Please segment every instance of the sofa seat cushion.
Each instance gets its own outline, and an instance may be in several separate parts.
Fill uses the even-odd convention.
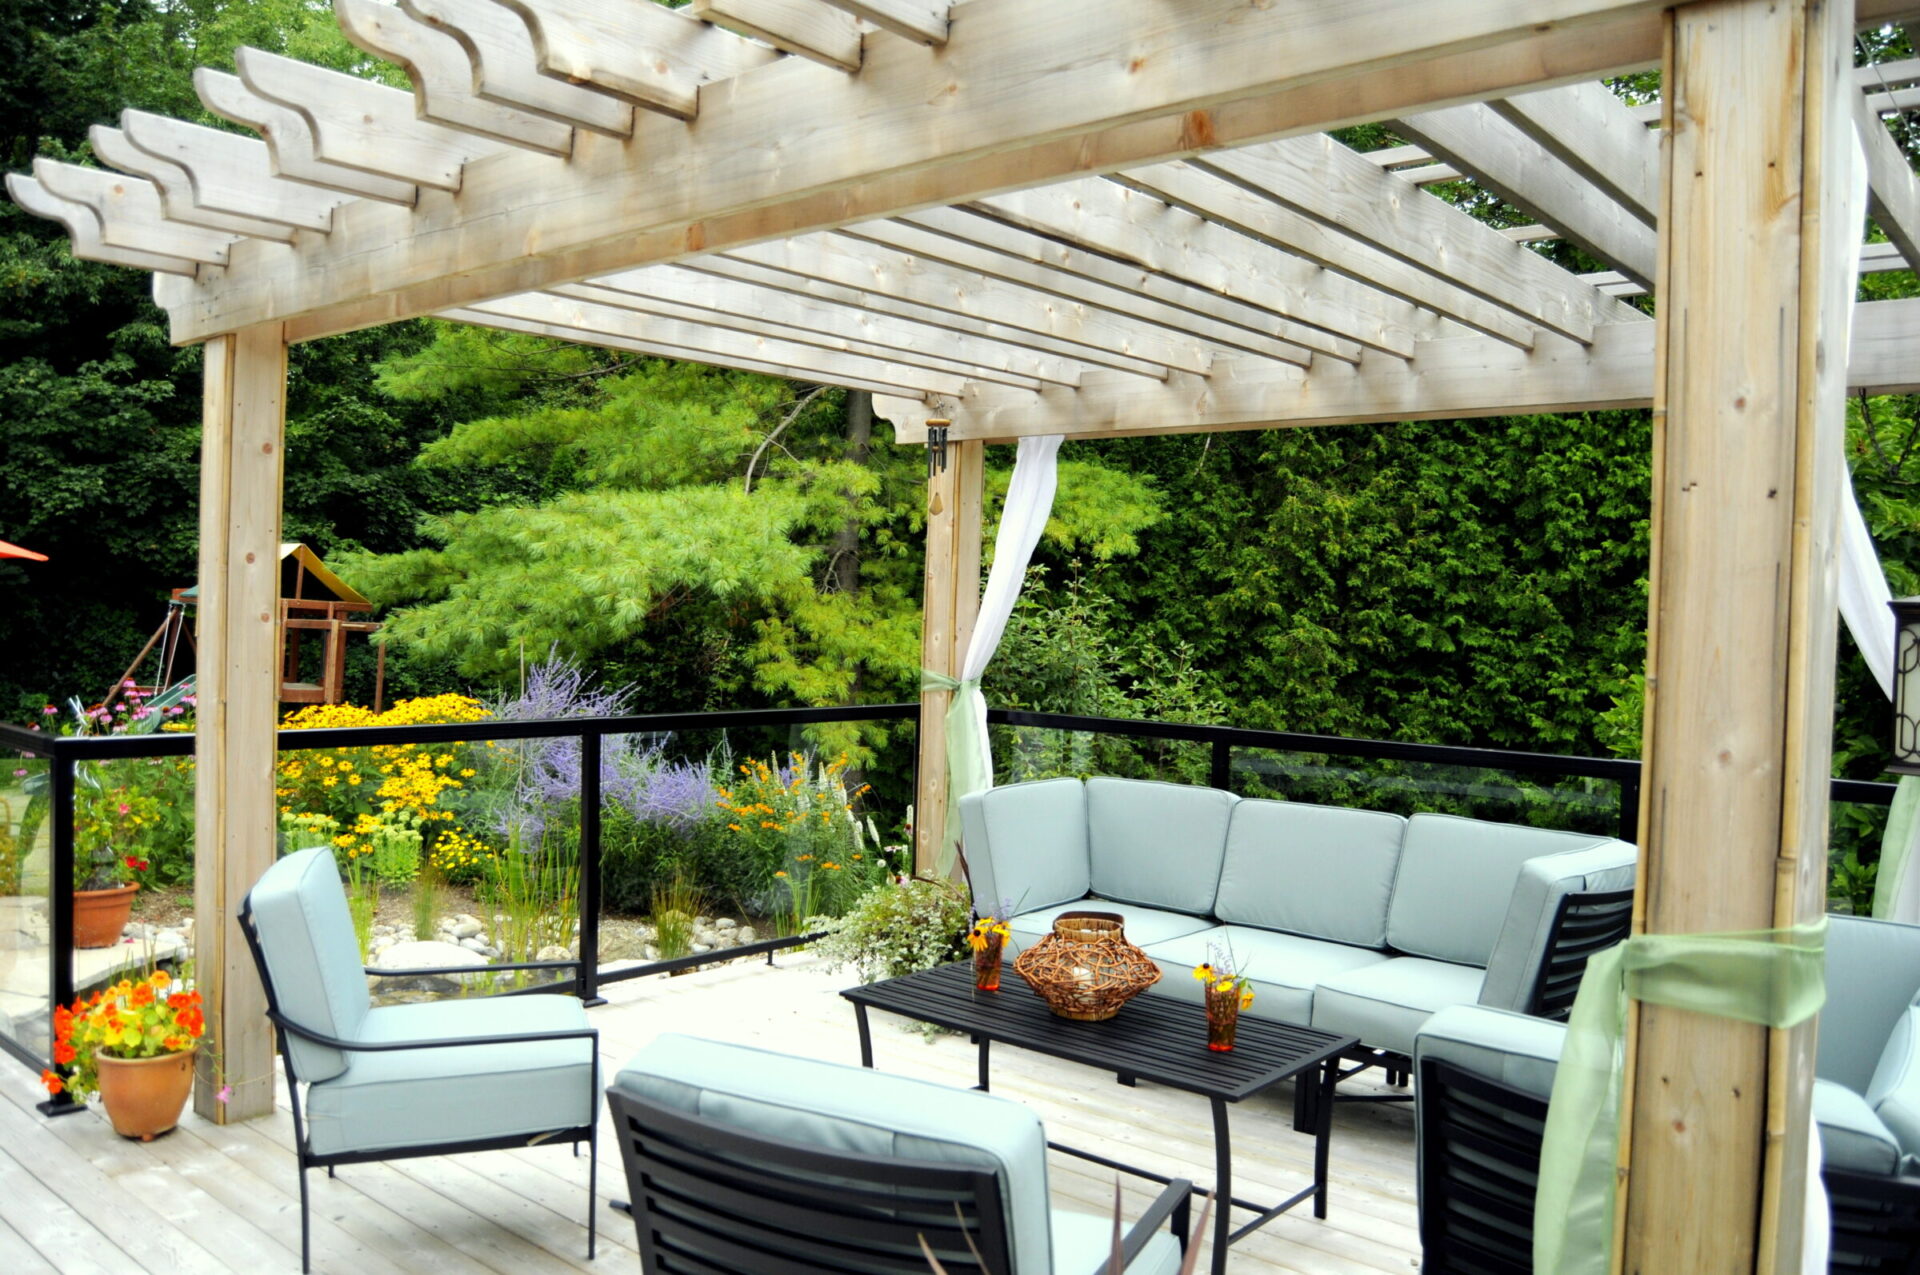
[[[1409,819],[1388,916],[1387,945],[1404,953],[1434,960],[1485,967],[1509,909],[1522,863],[1536,856],[1587,849],[1612,841],[1609,837],[1474,820],[1450,815],[1419,813]]]
[[[613,1089],[762,1136],[858,1154],[961,1165],[995,1173],[1006,1201],[1015,1275],[1050,1275],[1050,1224],[1044,1130],[1038,1117],[1021,1103],[996,1095],[962,1090],[910,1077],[682,1035],[664,1034],[635,1053],[616,1076]]]
[[[1162,969],[1162,979],[1149,991],[1201,1003],[1202,985],[1190,975],[1193,967],[1213,959],[1212,948],[1230,952],[1236,968],[1252,979],[1255,998],[1248,1012],[1252,1016],[1305,1025],[1311,1021],[1316,985],[1328,977],[1388,961],[1386,952],[1239,926],[1218,926],[1143,947]]]
[[[1053,1271],[1058,1275],[1092,1275],[1109,1270],[1112,1247],[1112,1218],[1055,1208],[1050,1214],[1053,1251]],[[1151,1238],[1137,1258],[1126,1266],[1125,1275],[1177,1275],[1182,1256],[1177,1241],[1169,1231],[1162,1229]],[[1122,1217],[1123,1236],[1132,1219]]]
[[[1210,914],[1215,901],[1231,812],[1239,798],[1223,790],[1173,783],[1094,777],[1086,781],[1087,823],[1090,848],[1091,892],[1104,898],[1199,915]]]
[[[1861,1095],[1833,1081],[1816,1078],[1813,1090],[1813,1113],[1820,1130],[1822,1155],[1827,1165],[1869,1173],[1890,1174],[1896,1171],[1901,1157],[1900,1147],[1894,1136]]]
[[[1090,890],[1087,808],[1084,787],[1079,779],[1065,778],[1003,786],[965,795],[958,802],[968,877],[977,907],[983,914],[1018,913],[1081,898]]]
[[[1214,914],[1221,921],[1374,948],[1386,946],[1387,916],[1407,821],[1395,814],[1293,802],[1251,799],[1233,806]]]
[[[1544,1101],[1550,1098],[1566,1031],[1564,1024],[1485,1006],[1460,1004],[1439,1009],[1416,1031],[1414,1061],[1447,1061],[1477,1076],[1488,1078]]]
[[[1054,920],[1064,913],[1079,911],[1101,912],[1119,915],[1124,923],[1126,940],[1143,949],[1155,943],[1214,927],[1208,918],[1098,898],[1086,898],[1074,902],[1016,915],[1011,922],[1010,951],[1017,953],[1052,932]]]
[[[1357,1036],[1367,1046],[1412,1055],[1418,1030],[1434,1012],[1452,1005],[1472,1005],[1478,998],[1485,973],[1480,968],[1409,957],[1396,957],[1323,979],[1313,997],[1312,1027],[1318,1030]]]
[[[592,1040],[578,1038],[539,1042],[405,1051],[353,1053],[344,1073],[308,1088],[308,1126],[314,1152],[369,1151],[552,1132],[592,1124],[598,1101]],[[444,1001],[374,1008],[368,1013],[357,1039],[369,1043],[587,1029],[586,1011],[576,999],[558,993]]]
[[[1920,1157],[1920,1006],[1910,1006],[1898,1020],[1885,1045],[1865,1097],[1870,1107],[1896,1139],[1905,1155]]]

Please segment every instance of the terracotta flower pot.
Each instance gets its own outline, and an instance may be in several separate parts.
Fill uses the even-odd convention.
[[[95,1055],[101,1099],[114,1129],[123,1136],[148,1141],[175,1128],[193,1086],[195,1050],[141,1059],[120,1059]]]
[[[138,888],[136,883],[104,890],[74,892],[72,905],[73,941],[76,948],[104,948],[118,944],[130,917],[133,897]]]

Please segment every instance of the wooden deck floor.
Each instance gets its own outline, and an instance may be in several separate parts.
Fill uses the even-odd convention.
[[[119,1139],[96,1112],[45,1121],[31,1107],[42,1095],[24,1067],[0,1065],[0,1272],[16,1275],[298,1271],[299,1225],[290,1118],[284,1106],[273,1118],[222,1128],[189,1116],[175,1133],[145,1146]],[[313,1173],[315,1271],[370,1275],[638,1271],[632,1224],[601,1206],[599,1258],[586,1262],[583,1214],[586,1162],[557,1147],[346,1167],[335,1181]],[[859,1059],[852,1010],[835,995],[849,976],[823,973],[802,955],[773,968],[745,963],[673,979],[651,978],[612,985],[607,1006],[593,1010],[609,1076],[638,1047],[659,1033],[679,1030],[852,1063]],[[1401,1275],[1419,1267],[1409,1104],[1354,1103],[1336,1108],[1329,1219],[1317,1223],[1306,1208],[1282,1218],[1233,1249],[1231,1271]],[[1054,1139],[1205,1182],[1212,1175],[1210,1128],[1203,1100],[1150,1085],[1123,1088],[1097,1072],[1010,1049],[994,1053],[994,1089],[1038,1109]],[[1311,1172],[1311,1141],[1290,1128],[1290,1094],[1271,1094],[1233,1109],[1237,1195],[1276,1201],[1305,1183]],[[879,1067],[965,1086],[974,1080],[974,1050],[958,1037],[923,1038],[877,1016],[874,1036]],[[1052,1155],[1055,1202],[1103,1212],[1110,1206],[1114,1175],[1078,1159]],[[626,1194],[616,1146],[603,1135],[599,1187],[606,1199]],[[1126,1184],[1127,1208],[1135,1213],[1150,1197],[1143,1184]]]

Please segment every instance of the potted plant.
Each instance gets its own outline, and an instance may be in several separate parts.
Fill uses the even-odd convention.
[[[76,839],[73,873],[73,940],[75,948],[102,948],[117,944],[131,914],[133,896],[138,888],[139,874],[149,869],[149,861],[138,854],[161,817],[155,798],[128,788],[83,787],[77,802]]]
[[[97,1092],[117,1133],[146,1141],[175,1127],[193,1086],[194,1055],[205,1029],[200,993],[174,981],[165,970],[157,970],[137,982],[125,980],[54,1011],[53,1061],[65,1072],[44,1071],[41,1079],[51,1094],[67,1093],[80,1102]]]

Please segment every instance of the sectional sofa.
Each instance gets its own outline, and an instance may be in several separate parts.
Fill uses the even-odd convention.
[[[1253,799],[1206,787],[1100,777],[1018,783],[961,798],[963,847],[977,908],[1010,917],[1015,948],[1038,941],[1061,912],[1091,908],[1122,915],[1128,939],[1159,963],[1164,976],[1151,993],[1199,1000],[1201,990],[1188,972],[1215,951],[1227,951],[1255,985],[1252,1013],[1356,1037],[1373,1051],[1410,1057],[1416,1032],[1431,1014],[1450,1005],[1477,1004],[1537,1012],[1544,991],[1569,1002],[1586,950],[1624,938],[1636,848],[1613,838],[1428,814],[1406,817],[1375,811]],[[1585,914],[1585,946],[1566,943],[1568,917]]]

